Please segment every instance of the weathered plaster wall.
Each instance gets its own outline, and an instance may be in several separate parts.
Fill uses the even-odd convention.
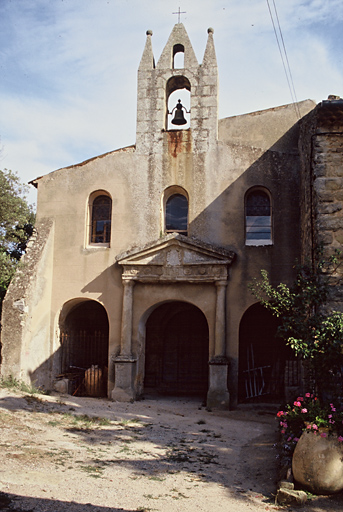
[[[284,151],[288,152],[293,151],[297,152],[297,148],[299,132],[298,117],[293,105],[284,105],[278,107],[219,120],[219,140],[227,143],[249,146],[266,150]],[[301,115],[304,116],[316,106],[315,102],[311,100],[305,100],[297,103]]]
[[[51,219],[45,219],[37,223],[34,234],[29,243],[27,251],[15,276],[7,292],[3,305],[2,354],[1,375],[6,376],[11,375],[28,383],[34,383],[39,386],[49,386],[51,379],[51,365],[52,341],[50,337],[51,307],[51,293],[53,284],[52,275],[53,266],[54,234],[53,223]]]

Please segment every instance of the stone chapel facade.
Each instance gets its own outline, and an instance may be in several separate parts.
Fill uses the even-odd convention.
[[[293,105],[218,120],[218,74],[212,29],[208,29],[208,39],[202,63],[198,62],[183,24],[178,23],[174,27],[159,60],[155,63],[149,30],[138,72],[137,131],[135,144],[50,173],[31,182],[38,188],[37,225],[21,269],[9,288],[3,307],[1,375],[9,375],[50,388],[63,381],[70,393],[78,393],[91,368],[102,379],[103,394],[115,400],[135,400],[147,392],[199,394],[205,398],[209,407],[233,408],[239,401],[266,395],[280,396],[287,387],[296,386],[298,366],[285,347],[274,339],[276,323],[256,302],[247,284],[265,268],[274,283],[292,281],[294,260],[308,256],[318,236],[329,247],[342,243],[342,138],[342,100],[334,99],[318,105],[309,100],[298,103],[303,120],[296,119]],[[314,159],[318,147],[321,151],[321,161]],[[332,148],[332,157],[325,156]]]

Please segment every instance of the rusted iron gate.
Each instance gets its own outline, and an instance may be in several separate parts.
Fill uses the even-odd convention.
[[[108,349],[108,337],[103,331],[97,331],[90,333],[81,329],[80,331],[69,331],[61,333],[61,373],[58,377],[68,379],[69,383],[68,392],[71,394],[81,396],[106,396],[107,377],[108,373],[107,367]]]
[[[302,378],[302,367],[301,360],[297,359],[287,360],[283,362],[279,359],[274,361],[273,365],[255,366],[253,345],[251,344],[247,349],[247,369],[243,371],[246,399],[256,398],[265,395],[272,395],[277,396],[284,393],[286,388],[300,386]]]
[[[255,367],[253,344],[247,347],[247,369],[243,371],[244,376],[245,386],[246,399],[258,397],[269,393],[266,388],[266,381],[265,374],[266,370],[272,368],[269,366],[263,366]]]

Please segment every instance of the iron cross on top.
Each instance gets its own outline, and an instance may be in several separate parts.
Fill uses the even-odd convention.
[[[178,12],[174,12],[171,14],[178,14],[178,23],[180,23],[180,15],[185,13],[187,12],[183,11],[181,13],[180,8],[179,6]]]

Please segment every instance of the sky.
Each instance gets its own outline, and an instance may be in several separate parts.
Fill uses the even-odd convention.
[[[276,6],[297,100],[312,99],[319,102],[332,94],[343,96],[343,0],[69,0],[0,0],[0,169],[6,168],[17,172],[24,183],[57,169],[75,164],[98,155],[135,143],[136,117],[137,71],[145,43],[147,30],[153,30],[152,43],[156,61],[159,57],[179,16],[173,13],[181,9],[181,20],[187,31],[200,64],[207,40],[207,28],[213,27],[219,74],[219,118],[228,117],[291,103],[292,99],[269,12],[268,1],[273,13]],[[35,191],[32,186],[28,201],[35,202]]]

